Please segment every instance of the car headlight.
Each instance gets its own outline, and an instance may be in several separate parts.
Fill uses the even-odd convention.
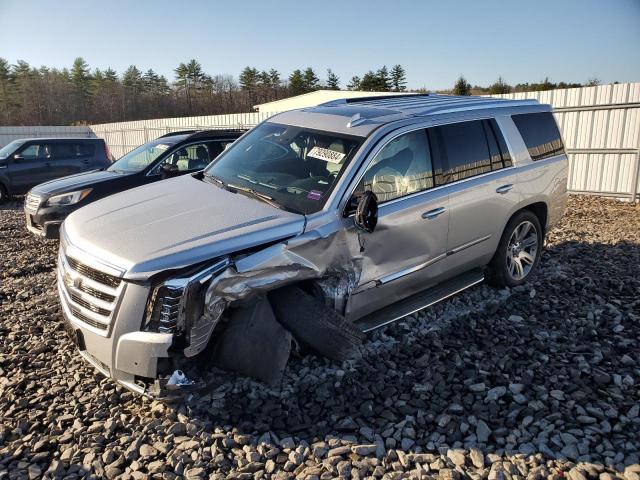
[[[77,203],[88,196],[92,189],[87,189],[71,192],[66,193],[50,197],[47,201],[47,206],[54,206],[71,205]]]

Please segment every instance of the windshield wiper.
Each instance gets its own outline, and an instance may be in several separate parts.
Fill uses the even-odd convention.
[[[230,190],[229,185],[226,184],[223,180],[216,176],[204,173],[204,175],[203,173],[204,178],[208,179],[214,182],[220,186],[222,188],[226,190]]]
[[[270,196],[250,188],[237,185],[229,183],[227,186],[231,189],[249,194],[255,198],[264,202],[276,208],[287,211],[291,211],[292,213],[303,214],[302,212],[294,209],[284,207],[276,202]]]

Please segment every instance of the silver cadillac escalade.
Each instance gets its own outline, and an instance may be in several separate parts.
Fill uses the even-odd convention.
[[[502,287],[523,284],[534,274],[539,263],[546,231],[563,216],[567,195],[567,160],[563,143],[549,106],[533,101],[426,94],[341,100],[275,115],[241,137],[202,172],[145,186],[103,199],[72,213],[63,224],[58,266],[58,288],[67,330],[84,358],[105,374],[138,393],[164,398],[205,386],[203,372],[217,366],[272,383],[280,379],[292,348],[309,350],[339,361],[357,353],[365,333],[430,305],[485,280]]]

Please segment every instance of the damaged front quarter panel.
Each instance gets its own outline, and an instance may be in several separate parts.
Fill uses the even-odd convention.
[[[362,252],[359,232],[352,229],[339,228],[334,230],[328,236],[323,236],[315,229],[296,238],[270,246],[260,251],[237,259],[220,274],[213,278],[205,294],[203,315],[194,324],[189,334],[189,346],[185,351],[185,356],[193,356],[201,352],[206,346],[213,331],[227,306],[233,303],[246,300],[283,286],[307,280],[317,280],[317,284],[330,306],[343,315],[348,295],[358,284],[362,268]]]

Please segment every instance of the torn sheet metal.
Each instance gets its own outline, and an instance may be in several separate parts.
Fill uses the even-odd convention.
[[[203,315],[195,325],[201,326],[206,325],[207,335],[195,339],[197,344],[203,346],[189,349],[188,356],[194,355],[203,349],[227,305],[237,301],[246,300],[254,296],[282,286],[306,280],[318,279],[318,285],[328,302],[342,314],[349,294],[358,284],[362,268],[362,250],[359,238],[360,234],[353,229],[340,228],[324,238],[315,230],[291,240],[273,245],[258,252],[239,259],[211,281],[205,295],[205,307]]]

